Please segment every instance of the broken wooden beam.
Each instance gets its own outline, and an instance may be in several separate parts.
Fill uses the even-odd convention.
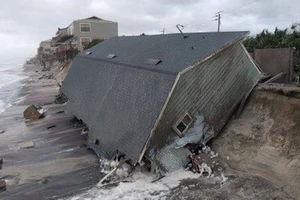
[[[274,76],[268,80],[262,83],[263,84],[274,82],[276,80],[280,78],[286,74],[286,72],[282,72]]]
[[[121,160],[115,168],[100,180],[100,184],[101,184],[109,177],[119,168],[127,161],[125,158]]]

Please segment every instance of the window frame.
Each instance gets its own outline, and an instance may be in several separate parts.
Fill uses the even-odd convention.
[[[183,137],[186,133],[188,129],[189,129],[192,124],[194,120],[194,119],[191,114],[187,111],[186,111],[173,126],[174,127],[172,127],[175,132],[181,137]],[[184,127],[185,126],[187,127],[182,131],[181,131],[177,128],[180,123],[183,123]],[[186,116],[187,116],[191,119],[189,123],[186,123],[183,121]]]
[[[91,31],[91,23],[80,23],[79,28],[81,33],[90,33]],[[82,26],[83,24],[88,25],[89,25],[89,31],[82,31]]]

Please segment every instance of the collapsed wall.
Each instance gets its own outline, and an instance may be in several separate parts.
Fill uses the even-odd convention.
[[[300,99],[294,96],[288,95],[280,91],[286,91],[286,86],[279,85],[276,90],[276,85],[273,85],[271,90],[265,87],[257,87],[251,96],[247,105],[239,118],[233,117],[227,125],[224,131],[220,134],[218,138],[214,139],[212,144],[214,149],[224,158],[229,158],[228,165],[229,168],[260,176],[274,183],[280,188],[291,195],[296,198],[300,196],[300,192],[299,188],[300,182]],[[300,92],[300,88],[294,87],[292,94]]]

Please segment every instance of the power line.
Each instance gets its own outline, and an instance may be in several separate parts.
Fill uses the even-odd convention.
[[[253,4],[257,3],[264,4],[271,0],[252,1],[249,3],[248,3],[249,1],[245,0],[247,1],[243,1],[240,5],[234,7],[227,10],[225,10],[221,11],[222,15],[230,15],[232,13],[237,13],[239,10],[246,9],[248,10],[249,9],[253,6]],[[213,19],[214,20],[209,20],[203,20],[199,22],[195,23],[189,23],[185,25],[187,26],[193,26],[202,25],[206,22],[209,22],[217,20],[218,22],[218,30],[220,30],[221,24],[221,13],[219,17],[218,14],[220,12],[218,12],[214,14],[214,19],[212,17],[206,19]],[[220,19],[217,18],[220,17]]]
[[[261,1],[256,0],[249,2],[249,0],[245,0],[239,5],[226,10],[220,11],[214,14],[213,16],[213,13],[210,17],[208,16],[199,21],[193,20],[184,24],[183,23],[183,28],[190,27],[194,27],[205,24],[210,23],[213,21],[218,21],[218,31],[220,31],[221,25],[221,14],[226,16],[234,14],[239,12],[242,10],[247,10],[251,8],[252,8],[253,4],[257,3],[264,4],[270,1],[271,0],[259,0]],[[164,26],[167,27],[165,30],[169,28],[175,30],[177,30],[176,29],[175,25],[170,25],[168,26]]]

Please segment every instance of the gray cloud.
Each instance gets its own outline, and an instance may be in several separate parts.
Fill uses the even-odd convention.
[[[0,53],[0,58],[15,55],[20,57],[24,56],[28,57],[34,55],[40,41],[46,39],[51,38],[55,33],[58,27],[63,27],[67,26],[74,20],[95,15],[108,20],[117,21],[119,24],[119,35],[134,35],[142,33],[151,34],[160,34],[161,29],[166,28],[167,33],[176,32],[175,24],[187,24],[184,31],[188,32],[199,31],[215,31],[217,26],[216,21],[214,21],[214,14],[218,11],[225,10],[222,14],[222,23],[221,30],[225,31],[244,30],[250,30],[253,34],[259,32],[265,28],[272,30],[277,26],[282,29],[289,26],[294,22],[300,22],[298,11],[300,4],[299,0],[282,1],[284,0],[224,0],[220,1],[214,0],[116,0],[112,1],[106,0],[29,0],[25,1],[15,0],[11,0],[3,4],[2,2],[0,9],[0,38],[2,42]]]

